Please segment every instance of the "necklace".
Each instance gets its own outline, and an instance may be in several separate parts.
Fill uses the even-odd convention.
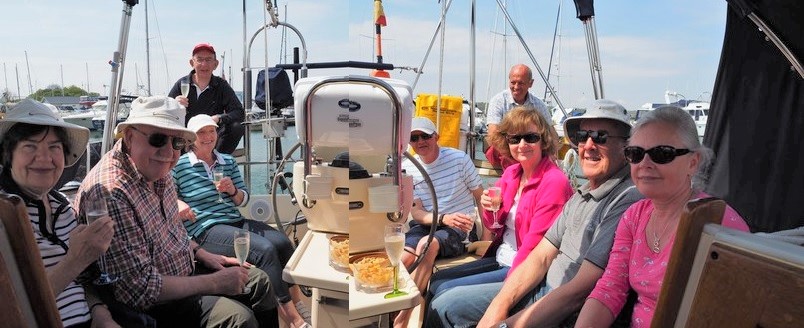
[[[654,239],[652,245],[652,249],[655,253],[659,253],[660,249],[659,250],[660,237],[664,234],[667,229],[670,220],[667,220],[664,227],[661,232],[657,234],[655,230],[653,232],[653,237]],[[652,214],[653,219],[656,219],[656,216]]]

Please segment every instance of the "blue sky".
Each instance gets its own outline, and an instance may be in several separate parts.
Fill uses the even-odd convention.
[[[596,20],[606,97],[620,102],[632,110],[646,102],[662,102],[665,90],[672,90],[692,99],[710,97],[720,55],[727,7],[725,0],[682,0],[660,1],[609,0],[596,2]],[[27,49],[30,69],[30,82],[34,90],[53,84],[63,84],[80,86],[103,94],[111,79],[108,61],[118,46],[123,2],[110,0],[59,1],[55,0],[3,0],[4,19],[0,25],[0,60],[5,66],[4,79],[0,79],[0,89],[17,93],[17,74],[22,96],[29,94],[25,55]],[[242,90],[243,42],[242,1],[204,0],[148,0],[151,53],[151,85],[153,94],[165,94],[176,79],[189,72],[189,53],[195,43],[208,42],[215,46],[219,55],[226,53],[225,68],[234,72],[233,86]],[[280,14],[288,13],[285,20],[300,30],[308,46],[308,61],[372,60],[372,0],[279,0]],[[534,67],[510,28],[503,48],[504,21],[496,0],[477,0],[476,101],[485,101],[496,92],[504,88],[508,67],[520,61]],[[385,62],[401,66],[419,67],[440,16],[441,4],[434,0],[384,0],[384,6],[389,25],[383,29]],[[550,77],[563,104],[568,107],[582,107],[594,98],[592,88],[582,24],[575,17],[575,9],[571,0],[562,0],[560,51]],[[447,29],[442,80],[442,93],[469,96],[469,0],[455,0],[447,15]],[[549,68],[550,48],[559,0],[499,0],[507,4],[509,12],[544,72]],[[135,94],[138,85],[145,85],[145,0],[133,8],[123,89]],[[436,93],[438,89],[440,53],[437,41],[414,93]],[[262,21],[262,1],[247,0],[249,39]],[[278,63],[281,30],[269,29],[268,65]],[[263,37],[259,35],[252,50],[252,66],[263,66]],[[366,74],[365,71],[341,69],[309,72],[314,75]],[[413,82],[415,73],[395,70],[391,77]],[[537,75],[533,90],[540,98],[544,93],[544,84]],[[288,31],[288,47],[299,45],[298,37]]]

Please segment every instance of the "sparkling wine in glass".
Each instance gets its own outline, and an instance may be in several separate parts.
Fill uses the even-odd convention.
[[[386,252],[394,270],[393,279],[393,290],[384,296],[385,299],[409,294],[406,292],[400,291],[398,287],[398,273],[401,255],[404,249],[404,234],[402,224],[398,223],[392,223],[385,226],[385,232],[384,239]]]
[[[181,87],[181,95],[185,97],[187,97],[189,93],[190,87],[190,86],[189,82],[185,81],[182,81],[180,85]]]
[[[105,197],[98,198],[92,198],[85,201],[85,215],[88,225],[100,218],[108,216],[108,211]],[[115,276],[105,271],[105,262],[104,257],[102,254],[98,260],[98,266],[100,273],[99,277],[93,283],[97,285],[105,285],[113,283],[119,279]]]
[[[224,177],[224,167],[220,165],[215,165],[213,168],[213,182],[216,188],[217,188],[220,183],[220,182]],[[220,191],[218,189],[217,194],[218,192],[218,197],[217,202],[222,203],[224,202]]]
[[[473,210],[473,211],[467,214],[472,220],[472,221],[468,230],[466,233],[465,239],[462,241],[464,245],[467,245],[471,243],[469,239],[470,234],[473,228],[475,223],[478,219],[478,214],[476,210]]]
[[[501,191],[501,187],[488,187],[488,195],[491,199],[491,209],[493,213],[493,222],[490,228],[494,229],[498,229],[504,226],[498,222],[497,217],[497,213],[500,209],[502,198]]]
[[[249,231],[245,230],[237,230],[234,234],[234,249],[237,260],[241,266],[244,266],[249,253],[250,245],[250,235]],[[243,290],[243,294],[248,293],[252,290],[247,285]]]

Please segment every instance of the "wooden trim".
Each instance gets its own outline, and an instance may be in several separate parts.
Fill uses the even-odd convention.
[[[43,263],[28,220],[27,209],[19,197],[6,194],[0,194],[0,218],[9,236],[9,240],[30,304],[16,304],[20,306],[31,306],[38,327],[62,327],[61,319],[56,306],[55,298],[52,293]]]
[[[726,202],[715,198],[705,198],[707,199],[694,200],[687,203],[679,221],[676,236],[668,264],[654,315],[650,327],[673,327],[691,271],[691,266],[705,225],[709,223],[720,224],[726,207]]]

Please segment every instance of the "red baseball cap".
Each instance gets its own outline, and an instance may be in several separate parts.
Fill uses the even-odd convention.
[[[204,50],[214,53],[212,54],[216,54],[216,53],[214,49],[210,44],[206,43],[199,43],[193,48],[192,55],[194,55],[198,52],[202,50]]]

